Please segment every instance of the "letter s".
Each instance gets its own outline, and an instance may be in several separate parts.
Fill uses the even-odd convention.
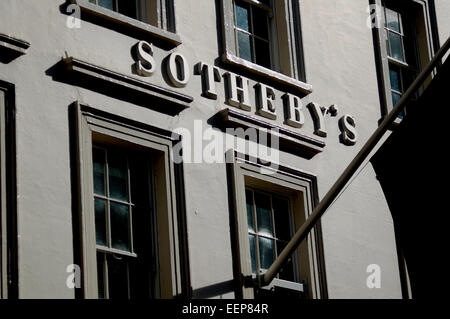
[[[352,116],[348,115],[344,115],[339,121],[339,126],[341,130],[341,141],[346,145],[347,145],[351,146],[356,144],[358,136],[355,128],[356,126],[355,120]]]
[[[137,56],[138,60],[135,65],[136,71],[137,74],[146,77],[150,76],[154,73],[155,69],[155,61],[152,55],[153,53],[153,45],[145,41],[139,41],[137,45]]]

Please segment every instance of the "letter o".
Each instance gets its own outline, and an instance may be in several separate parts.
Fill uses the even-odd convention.
[[[189,81],[190,77],[190,71],[189,66],[184,56],[178,53],[171,53],[167,65],[167,71],[171,84],[177,87],[181,88],[186,86]],[[177,63],[179,66],[178,68]]]

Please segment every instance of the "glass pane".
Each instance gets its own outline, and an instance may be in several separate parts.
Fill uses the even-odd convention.
[[[273,236],[272,222],[272,218],[270,201],[270,197],[266,195],[259,193],[254,192],[256,209],[257,217],[257,222],[258,232],[266,235]]]
[[[250,36],[241,32],[237,31],[238,40],[238,44],[239,56],[240,57],[251,62],[252,62],[252,58],[251,43]]]
[[[127,263],[125,257],[120,257],[116,255],[107,255],[108,271],[109,299],[128,299],[128,280]]]
[[[94,192],[95,194],[104,195],[106,194],[105,189],[105,154],[104,150],[93,148],[93,162],[94,188]]]
[[[392,59],[393,58],[402,61],[404,61],[403,49],[402,42],[402,37],[399,35],[392,32],[389,32],[390,51]]]
[[[390,76],[390,81],[392,90],[402,92],[400,78],[400,73],[398,69],[396,68],[392,68],[392,66],[389,70]]]
[[[113,248],[128,251],[130,251],[129,236],[129,206],[112,202],[110,202],[111,226],[111,232],[112,246]]]
[[[400,100],[401,99],[401,95],[397,93],[393,92],[392,93],[392,97],[393,107],[395,107]]]
[[[105,299],[104,280],[104,254],[102,253],[97,253],[97,269],[98,289],[98,298],[101,299]]]
[[[253,8],[253,28],[254,28],[253,32],[254,34],[267,40],[269,35],[268,32],[268,18],[267,11],[254,7]]]
[[[262,40],[256,39],[255,40],[255,45],[256,63],[259,65],[269,68],[271,68],[270,53],[270,47],[268,42]]]
[[[386,8],[386,19],[387,27],[392,30],[399,32],[401,32],[400,27],[399,15],[394,11],[390,9]]]
[[[249,31],[249,9],[248,5],[241,2],[236,1],[235,5],[236,11],[236,25],[237,27],[246,31]]]
[[[137,17],[137,11],[136,0],[119,0],[118,3],[118,12],[132,18],[136,19]]]
[[[284,199],[273,197],[273,205],[275,224],[275,229],[276,237],[283,240],[289,240],[291,236],[290,224],[289,215],[289,209],[288,200]]]
[[[250,249],[251,259],[252,273],[256,273],[256,241],[255,236],[251,235],[249,235]]]
[[[293,262],[291,257],[289,259],[286,265],[285,264],[279,273],[279,278],[284,280],[293,281],[294,281],[295,276],[294,278]],[[286,243],[278,242],[277,243],[277,247],[278,255],[279,255],[286,245]]]
[[[109,153],[108,159],[109,173],[109,189],[110,197],[124,201],[128,200],[127,187],[128,181],[127,164],[125,156],[121,156],[115,153]]]
[[[95,221],[96,237],[96,241],[97,245],[106,246],[107,246],[106,229],[106,201],[101,199],[95,198]]]
[[[112,10],[114,10],[114,0],[98,0],[98,5],[105,8]]]
[[[252,192],[247,190],[246,193],[246,201],[247,213],[248,227],[249,231],[255,231],[254,225],[253,210],[253,201]]]
[[[260,264],[262,269],[268,269],[272,264],[275,258],[274,253],[274,241],[266,238],[259,237],[259,246],[260,260]]]

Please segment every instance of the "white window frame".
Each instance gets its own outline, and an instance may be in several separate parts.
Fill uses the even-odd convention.
[[[386,45],[386,33],[384,23],[384,2],[387,2],[389,8],[389,1],[377,0],[370,0],[370,2],[382,10],[383,10],[380,15],[383,19],[380,24],[380,28],[373,28],[375,43],[375,48],[377,57],[377,61],[379,69],[379,80],[381,99],[381,113],[382,117],[386,116],[394,106],[392,100],[392,90],[390,82],[389,64],[393,64],[398,66],[401,68],[411,68],[408,64],[397,60],[389,56]],[[418,43],[420,54],[418,58],[419,66],[423,68],[431,59],[434,54],[432,43],[430,8],[428,0],[403,0],[404,5],[415,5],[421,8],[424,25],[425,29],[423,35],[426,43]],[[431,77],[427,80],[426,84],[430,82],[433,75],[429,75]],[[401,120],[398,118],[394,124],[398,124]],[[420,69],[416,71],[420,72]]]
[[[93,143],[106,141],[152,151],[157,155],[155,162],[155,182],[158,193],[156,203],[159,257],[160,298],[167,299],[186,293],[186,284],[181,263],[185,262],[183,244],[179,239],[179,221],[178,206],[184,206],[177,199],[176,174],[172,154],[173,141],[170,136],[162,135],[156,128],[154,132],[140,126],[131,126],[129,121],[76,102],[74,106],[76,135],[76,148],[78,188],[78,210],[80,234],[80,260],[82,271],[82,297],[89,299],[98,299],[96,252],[97,252],[94,209],[93,166],[92,155]]]
[[[306,76],[303,53],[300,20],[300,5],[298,1],[288,0],[272,0],[272,5],[273,17],[270,23],[269,35],[271,42],[271,52],[272,68],[267,68],[239,57],[238,54],[235,27],[235,13],[234,0],[220,0],[222,9],[221,13],[222,25],[222,42],[223,52],[221,57],[223,62],[236,66],[248,72],[258,75],[264,76],[269,79],[282,85],[288,86],[298,91],[302,95],[306,95],[312,92],[312,86],[306,83]],[[260,2],[256,0],[242,0],[253,5],[261,6]]]

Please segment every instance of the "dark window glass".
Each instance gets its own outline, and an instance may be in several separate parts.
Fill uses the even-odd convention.
[[[255,35],[264,39],[268,40],[268,19],[267,12],[264,10],[254,7],[253,10],[253,23],[254,33]]]
[[[254,232],[255,230],[254,224],[253,209],[253,197],[252,192],[247,190],[246,193],[246,201],[247,215],[247,219],[249,230],[250,231]]]
[[[136,0],[118,0],[118,12],[132,18],[136,19],[137,17],[137,11]]]
[[[128,251],[130,251],[129,238],[129,206],[127,205],[110,202],[111,228],[112,248]]]
[[[273,208],[274,212],[276,237],[279,239],[288,241],[291,236],[289,213],[288,201],[280,198],[274,197],[273,200]]]
[[[258,193],[257,192],[254,194],[255,198],[255,202],[257,218],[258,233],[269,235],[273,235],[272,222],[272,214],[271,210],[270,197],[264,194]]]
[[[93,158],[94,180],[94,193],[98,194],[99,195],[104,195],[106,194],[105,187],[105,152],[102,150],[94,148],[93,151]]]
[[[271,67],[270,54],[270,47],[268,42],[256,38],[255,41],[256,62],[259,65],[269,68]]]
[[[107,211],[106,200],[95,198],[95,219],[96,239],[96,243],[99,245],[103,246],[107,246],[106,223],[107,225],[106,219]]]
[[[116,199],[125,201],[128,200],[128,194],[127,190],[128,178],[127,166],[126,157],[117,153],[113,153],[108,156],[109,176],[109,196]]]
[[[107,258],[108,264],[108,271],[109,299],[129,299],[129,284],[127,264],[125,257],[118,256],[113,254],[108,254]]]

